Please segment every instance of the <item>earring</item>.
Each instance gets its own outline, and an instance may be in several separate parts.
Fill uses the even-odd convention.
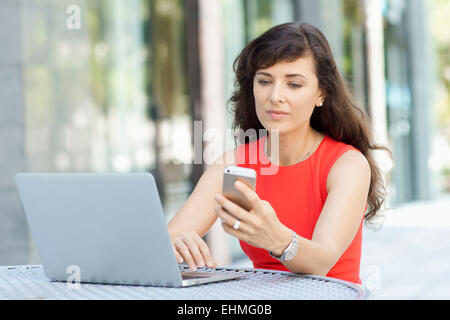
[[[323,106],[323,102],[320,102],[318,106],[318,107],[322,107]]]

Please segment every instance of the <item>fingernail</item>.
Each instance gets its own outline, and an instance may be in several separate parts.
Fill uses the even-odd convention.
[[[212,261],[208,261],[207,264],[208,267],[212,267],[213,265]]]
[[[194,265],[190,266],[190,268],[192,271],[196,271],[197,269],[198,268]]]
[[[200,262],[197,266],[200,268],[204,267],[205,266],[204,262]]]
[[[216,200],[219,200],[220,198],[220,194],[216,194],[215,197]]]

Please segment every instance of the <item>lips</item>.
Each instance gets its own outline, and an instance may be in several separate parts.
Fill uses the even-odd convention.
[[[267,112],[271,113],[276,114],[288,114],[286,112],[274,110],[270,110]]]
[[[283,119],[287,114],[286,112],[281,111],[269,110],[268,112],[272,119],[277,120]]]

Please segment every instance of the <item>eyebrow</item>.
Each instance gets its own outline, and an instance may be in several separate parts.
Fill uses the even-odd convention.
[[[304,75],[300,74],[296,73],[298,74],[286,74],[285,77],[289,78],[296,77],[300,77],[306,80],[307,79]],[[258,74],[267,76],[271,77],[273,76],[269,73],[263,72],[257,72],[256,75],[258,75]]]

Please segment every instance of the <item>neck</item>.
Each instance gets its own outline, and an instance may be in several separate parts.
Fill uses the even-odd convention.
[[[295,164],[307,159],[311,154],[313,152],[318,140],[317,136],[320,135],[309,126],[304,129],[299,129],[298,131],[285,134],[279,134],[278,163],[275,163],[275,158],[270,161],[276,165],[287,166]],[[268,134],[266,141],[266,154],[270,160],[271,154],[271,144],[270,131]]]

